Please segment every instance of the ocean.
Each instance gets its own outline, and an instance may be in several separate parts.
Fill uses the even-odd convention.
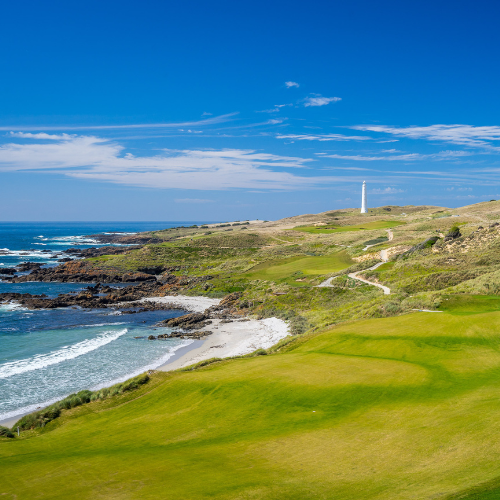
[[[36,410],[79,390],[106,387],[163,364],[181,347],[190,344],[192,340],[172,339],[152,342],[147,340],[157,322],[164,319],[181,315],[182,311],[151,311],[134,314],[123,314],[109,309],[89,310],[74,307],[49,310],[28,310],[14,303],[0,306],[0,422]],[[199,224],[203,222],[158,222],[4,223],[0,223],[0,267],[13,267],[22,262],[41,262],[47,265],[56,265],[61,251],[71,247],[87,248],[100,245],[86,235],[117,232],[133,233],[184,225]],[[90,284],[74,283],[46,283],[32,282],[13,284],[0,281],[0,291],[52,295],[85,289]]]

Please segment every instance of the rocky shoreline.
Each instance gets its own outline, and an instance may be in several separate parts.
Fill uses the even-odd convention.
[[[147,311],[162,310],[186,310],[186,307],[173,303],[142,299],[154,297],[165,297],[176,293],[188,285],[209,281],[213,276],[192,277],[175,275],[168,272],[158,275],[141,272],[120,273],[119,271],[97,269],[87,262],[73,260],[55,267],[45,267],[38,263],[24,263],[14,268],[4,268],[3,280],[12,283],[38,282],[81,283],[95,283],[78,292],[63,293],[55,297],[14,292],[0,293],[0,304],[15,303],[30,310],[72,307],[80,307],[84,309],[109,309],[120,310],[122,314],[133,314]],[[158,323],[156,327],[179,328],[171,333],[157,336],[149,336],[150,340],[173,337],[202,338],[211,333],[199,330],[210,324],[213,318],[228,320],[236,318],[242,319],[246,312],[237,305],[241,293],[233,293],[224,298],[218,305],[211,306],[202,313],[190,313],[177,318],[167,319]],[[113,287],[112,284],[127,284],[122,287]]]
[[[102,244],[116,244],[128,246],[114,246],[83,248],[70,248],[61,252],[58,265],[53,265],[34,262],[24,262],[12,268],[0,268],[1,280],[8,283],[42,282],[49,283],[75,283],[90,284],[86,288],[78,292],[62,293],[55,297],[25,293],[12,292],[0,293],[0,304],[14,303],[31,310],[76,307],[84,309],[109,309],[118,310],[123,314],[133,314],[147,311],[170,310],[190,310],[185,306],[178,303],[143,299],[173,296],[191,286],[211,280],[215,276],[204,276],[196,277],[173,274],[182,271],[183,265],[172,268],[164,266],[153,266],[142,268],[137,271],[126,271],[98,268],[85,259],[105,255],[113,255],[125,253],[132,248],[136,249],[145,244],[161,242],[143,233],[131,235],[117,233],[87,236]],[[200,339],[212,333],[205,329],[214,319],[226,321],[243,318],[247,311],[237,306],[241,293],[234,293],[227,296],[216,305],[209,307],[203,312],[191,312],[180,317],[167,319],[153,326],[160,328],[165,327],[177,329],[169,334],[149,335],[150,340],[178,337]],[[113,284],[127,285],[113,288]]]

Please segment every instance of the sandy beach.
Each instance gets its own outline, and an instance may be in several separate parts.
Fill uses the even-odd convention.
[[[276,318],[270,318],[259,320],[245,318],[234,320],[225,320],[213,319],[211,324],[200,330],[214,332],[203,340],[193,343],[182,350],[157,369],[167,371],[182,368],[201,361],[215,357],[223,358],[247,354],[261,348],[267,349],[289,335],[288,326],[284,321]],[[220,300],[203,297],[173,296],[145,298],[143,301],[152,301],[171,304],[182,307],[191,312],[202,312],[208,307],[219,304]]]
[[[182,368],[201,361],[215,357],[223,358],[247,354],[261,348],[267,349],[275,344],[288,335],[288,327],[285,322],[276,318],[270,318],[261,320],[237,320],[222,324],[221,320],[214,319],[212,324],[204,329],[214,332],[196,346],[175,359],[172,358],[165,364],[157,369],[168,371]]]

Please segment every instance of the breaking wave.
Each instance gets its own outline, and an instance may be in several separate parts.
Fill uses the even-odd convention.
[[[36,355],[29,358],[7,363],[0,365],[0,378],[6,378],[23,373],[44,368],[48,366],[60,363],[64,361],[76,358],[95,350],[115,340],[126,333],[129,329],[125,328],[114,332],[110,331],[99,334],[96,338],[85,340],[69,346],[65,346],[55,351],[45,354]]]

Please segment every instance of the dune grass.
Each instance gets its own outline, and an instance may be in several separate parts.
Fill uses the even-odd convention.
[[[316,276],[331,273],[345,269],[350,266],[353,262],[349,255],[344,251],[322,256],[312,256],[308,257],[300,256],[283,259],[270,260],[255,266],[245,273],[245,277],[249,279],[255,279],[279,281],[285,279],[298,279],[309,276]]]
[[[361,321],[337,327],[323,333],[301,337],[277,354],[217,362],[193,371],[155,374],[137,397],[91,403],[69,411],[42,429],[22,433],[20,438],[0,440],[0,493],[9,498],[35,498],[192,499],[374,499],[455,498],[482,483],[496,485],[500,446],[495,436],[500,429],[500,312],[465,315],[416,313],[392,318]]]
[[[356,225],[335,226],[334,224],[330,224],[322,226],[301,226],[293,228],[294,231],[305,232],[313,234],[326,234],[356,231],[382,229],[386,229],[405,224],[405,222],[397,221],[374,221]]]

